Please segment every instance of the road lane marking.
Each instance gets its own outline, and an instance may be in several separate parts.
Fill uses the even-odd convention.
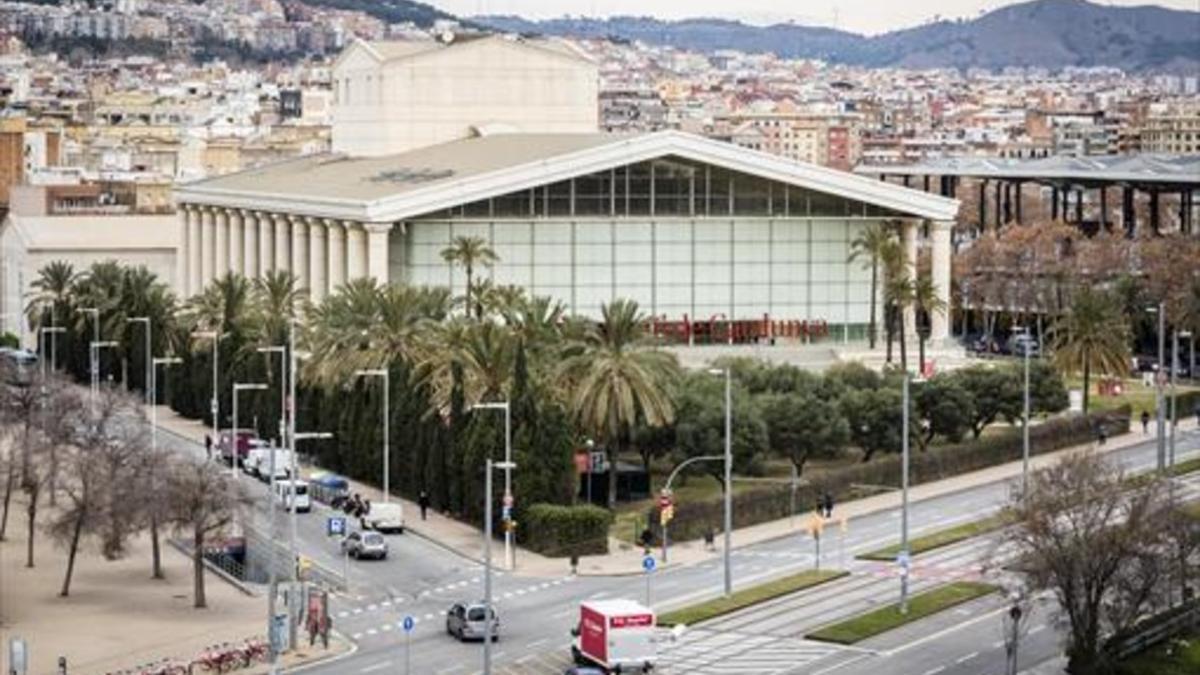
[[[956,664],[961,664],[973,659],[978,656],[979,652],[973,652],[955,660]]]
[[[935,675],[945,670],[945,666],[939,666],[926,671],[923,675]]]
[[[1045,624],[1040,624],[1029,631],[1029,635],[1035,634],[1043,630],[1047,627]]]
[[[544,638],[529,643],[525,645],[525,649],[534,649],[548,641]]]
[[[358,672],[367,673],[386,668],[391,665],[391,661],[384,661],[363,668]]]

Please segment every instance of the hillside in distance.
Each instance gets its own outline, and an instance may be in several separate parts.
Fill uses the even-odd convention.
[[[760,27],[722,19],[661,20],[645,17],[614,17],[607,19],[566,18],[532,21],[510,16],[475,17],[475,22],[506,31],[611,38],[674,46],[702,52],[731,49],[747,52],[771,52],[787,58],[811,58],[871,67],[978,67],[994,69],[1012,66],[1036,66],[1056,69],[1068,66],[1112,66],[1131,71],[1174,71],[1194,74],[1200,67],[1200,11],[1182,11],[1153,6],[1111,7],[1078,0],[1037,0],[1001,8],[970,20],[940,21],[870,37],[833,29],[787,24]]]

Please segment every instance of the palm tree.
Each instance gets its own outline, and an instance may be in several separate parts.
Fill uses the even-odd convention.
[[[37,277],[30,285],[33,291],[29,294],[25,312],[30,322],[35,328],[50,325],[56,325],[58,321],[64,320],[71,315],[72,292],[78,276],[72,265],[64,261],[52,261],[40,269]],[[57,356],[57,336],[51,333],[51,345]]]
[[[884,305],[885,309],[886,361],[889,365],[892,361],[892,346],[897,330],[897,321],[900,325],[900,333],[902,360],[904,360],[905,345],[902,310],[904,299],[909,289],[906,284],[907,278],[907,271],[903,249],[899,242],[893,239],[888,241],[879,251],[879,261],[883,274]]]
[[[944,312],[948,310],[947,303],[941,299],[931,278],[927,276],[920,276],[912,286],[912,300],[918,315],[917,319],[919,324],[923,323],[927,326],[931,319],[932,315],[937,312]],[[919,343],[919,373],[925,373],[925,346],[929,331],[920,327],[917,332]],[[925,316],[923,321],[921,315]]]
[[[307,291],[299,288],[299,279],[293,274],[287,271],[275,270],[253,280],[253,298],[254,310],[258,315],[257,320],[263,343],[274,345],[281,344],[286,340],[287,332],[290,322],[297,318],[307,298]]]
[[[878,277],[880,263],[887,249],[895,243],[894,228],[889,223],[877,222],[860,232],[859,236],[851,242],[851,253],[847,262],[853,262],[861,259],[865,267],[869,267],[871,271],[869,343],[869,347],[872,351],[876,346],[877,330],[876,316]]]
[[[1117,298],[1110,293],[1085,286],[1077,292],[1067,313],[1060,317],[1051,330],[1054,363],[1059,370],[1069,374],[1083,373],[1083,413],[1088,413],[1090,377],[1093,372],[1105,375],[1117,375],[1127,371],[1130,360],[1130,329]]]
[[[469,236],[458,236],[453,239],[450,245],[441,251],[441,256],[447,263],[461,265],[464,269],[466,277],[465,304],[468,316],[474,306],[476,318],[480,318],[482,314],[482,306],[477,302],[472,305],[472,296],[474,289],[474,270],[477,265],[482,265],[489,268],[500,259],[492,248],[483,237]]]
[[[661,426],[671,422],[675,411],[667,388],[678,374],[678,365],[672,354],[648,348],[644,317],[634,301],[618,300],[602,307],[602,321],[589,326],[583,341],[570,347],[560,367],[567,407],[584,429],[605,441],[609,466],[609,508],[615,507],[617,479],[616,463],[620,455],[621,444],[631,428],[641,419],[649,426]]]

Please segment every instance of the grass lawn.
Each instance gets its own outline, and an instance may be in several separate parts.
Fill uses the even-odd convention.
[[[1004,527],[1012,522],[1012,515],[1007,512],[1001,512],[992,516],[930,533],[910,540],[909,548],[912,555],[916,555],[965,540]],[[878,561],[894,561],[901,550],[900,543],[859,555],[858,559]]]
[[[1128,660],[1119,667],[1119,674],[1124,675],[1194,675],[1200,672],[1200,633],[1195,631],[1180,640],[1169,641]]]
[[[1131,406],[1133,418],[1135,419],[1135,432],[1139,432],[1140,416],[1143,411],[1148,411],[1153,417],[1156,405],[1156,390],[1152,387],[1145,387],[1140,378],[1128,378],[1122,380],[1123,392],[1120,396],[1103,396],[1098,394],[1096,390],[1098,380],[1093,377],[1091,384],[1092,390],[1089,399],[1090,412],[1094,412],[1115,409],[1127,404]],[[1071,389],[1082,389],[1082,378],[1071,377],[1066,380],[1067,387]],[[1178,393],[1196,390],[1195,386],[1177,384]],[[1180,418],[1184,417],[1191,412],[1180,410]]]
[[[889,605],[841,622],[824,627],[806,636],[811,639],[842,644],[852,644],[924,618],[949,608],[997,591],[998,587],[988,584],[973,582],[953,582],[910,597],[908,614],[900,614],[898,603]]]
[[[669,612],[658,617],[658,624],[663,625],[674,625],[679,624],[690,625],[707,620],[782,596],[802,590],[846,576],[848,572],[837,570],[811,570],[734,592],[729,598],[719,598]]]

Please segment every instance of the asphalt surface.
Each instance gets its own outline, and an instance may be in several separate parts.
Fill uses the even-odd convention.
[[[987,675],[1005,672],[999,597],[980,599],[851,648],[804,639],[810,629],[898,600],[899,584],[894,564],[856,561],[853,555],[897,543],[901,516],[897,508],[850,520],[846,535],[828,527],[822,546],[820,566],[852,570],[851,577],[691,628],[677,641],[663,641],[658,673],[706,675],[738,674]],[[353,641],[356,650],[338,660],[297,670],[313,674],[410,673],[425,675],[469,674],[482,671],[482,646],[478,642],[461,644],[445,632],[444,613],[453,602],[482,598],[482,565],[412,534],[389,535],[390,556],[384,561],[345,561],[324,531],[327,508],[317,505],[311,513],[298,515],[298,549],[335,574],[348,570],[349,590],[330,601],[335,629]],[[580,600],[623,597],[645,601],[647,580],[632,568],[630,577],[539,577],[496,572],[492,588],[502,628],[492,651],[493,673],[560,674],[569,664],[570,633]],[[1008,500],[1012,480],[997,482],[910,504],[910,536],[974,520],[993,513]],[[953,580],[990,578],[998,573],[996,544],[985,536],[914,558],[912,592]],[[755,585],[766,579],[814,567],[814,542],[801,533],[736,549],[731,557],[736,588]],[[720,595],[723,570],[719,558],[699,564],[661,570],[651,575],[651,604],[660,611]],[[1057,657],[1061,650],[1051,605],[1034,612],[1020,651],[1022,669]],[[1150,440],[1108,454],[1131,470],[1144,470],[1154,465],[1155,442]],[[1200,434],[1185,431],[1177,437],[1177,457],[1181,460],[1200,454]],[[203,453],[201,446],[162,432],[159,441],[190,453]],[[407,635],[399,626],[405,615],[415,618],[415,630]],[[287,541],[287,518],[282,518],[278,540]],[[243,475],[263,495],[266,487]]]

